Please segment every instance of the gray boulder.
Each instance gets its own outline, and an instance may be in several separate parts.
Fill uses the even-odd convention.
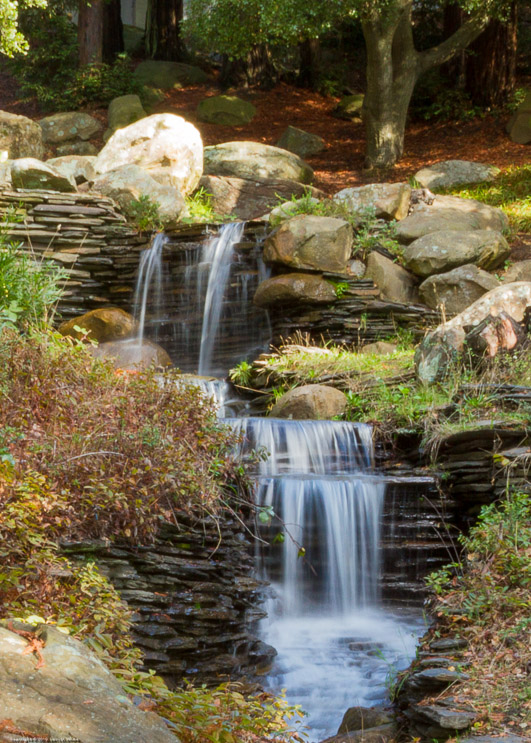
[[[145,370],[151,367],[160,367],[164,368],[172,366],[172,361],[166,351],[159,345],[145,338],[142,342],[136,339],[105,342],[90,348],[91,354],[96,358],[111,359],[115,368],[131,370]]]
[[[359,93],[345,96],[340,100],[334,111],[336,117],[352,121],[355,120],[361,121],[362,117],[362,111],[364,100],[364,94]]]
[[[143,169],[155,180],[164,185],[178,189],[184,195],[190,193],[196,188],[202,173],[203,150],[201,136],[196,128],[181,117],[168,113],[149,116],[115,132],[97,157],[94,166],[97,173],[104,174],[126,165],[136,165]]]
[[[381,726],[393,722],[394,718],[392,714],[389,710],[382,707],[364,707],[356,706],[348,709],[345,713],[337,733],[340,734]]]
[[[289,151],[303,158],[317,154],[321,152],[325,149],[325,143],[322,137],[289,125],[282,134],[277,144],[278,147]]]
[[[511,250],[505,238],[498,232],[491,230],[459,231],[448,231],[434,232],[419,238],[408,245],[404,250],[404,265],[418,276],[425,277],[444,272],[459,266],[472,263],[482,268],[489,270],[499,267],[510,254]]]
[[[341,391],[330,386],[315,384],[317,385],[305,385],[288,391],[277,401],[270,413],[270,417],[282,418],[321,420],[334,418],[344,412],[347,406],[347,396]]]
[[[204,148],[204,173],[211,175],[233,176],[246,179],[262,179],[266,178],[283,179],[304,183],[310,183],[313,179],[313,170],[302,160],[294,154],[279,148],[255,142],[244,141],[240,142],[229,142]]]
[[[64,192],[74,192],[77,190],[74,178],[66,176],[54,167],[33,158],[22,158],[13,161],[11,167],[11,174],[12,184],[14,188],[28,189],[40,189]]]
[[[41,126],[27,117],[13,114],[4,111],[0,111],[0,157],[4,151],[7,153],[7,158],[12,159],[26,158],[30,157],[38,159],[42,158],[44,154],[43,138]]]
[[[351,255],[353,244],[353,236],[352,229],[346,221],[334,218],[309,215],[298,215],[283,223],[265,242],[263,254],[265,263],[281,264],[296,269],[304,269],[342,273],[346,273],[348,261]]]
[[[155,741],[159,743],[175,743],[175,738],[162,719],[152,712],[145,712],[134,706],[113,673],[82,643],[48,625],[29,626],[15,622],[15,628],[30,631],[36,630],[44,644],[42,651],[44,663],[38,670],[36,655],[27,652],[29,645],[26,639],[4,627],[0,627],[0,687],[2,691],[2,719],[8,719],[12,727],[31,734],[31,739],[77,740],[83,743],[130,743],[134,741]]]
[[[531,141],[531,90],[528,90],[524,99],[520,104],[517,110],[508,123],[506,129],[512,141],[519,144],[529,144]]]
[[[42,130],[44,143],[53,144],[61,144],[68,141],[74,141],[81,140],[85,141],[98,134],[103,128],[100,122],[88,114],[80,112],[65,112],[46,117],[38,121]]]
[[[531,305],[531,282],[516,282],[512,284],[501,284],[487,293],[458,315],[439,326],[425,337],[415,353],[415,363],[417,376],[425,383],[431,383],[443,378],[448,371],[448,367],[463,349],[468,328],[474,328],[490,317],[509,317],[518,323],[522,322]]]
[[[442,306],[448,316],[453,316],[463,311],[482,296],[499,285],[499,281],[492,275],[472,264],[468,264],[454,269],[446,273],[437,274],[426,279],[419,287],[419,294],[421,302],[433,309],[438,309]]]
[[[176,89],[191,85],[201,84],[209,80],[208,75],[198,67],[182,63],[168,61],[154,60],[147,60],[140,63],[136,68],[134,72],[134,76],[141,84],[152,88],[165,90]]]
[[[321,277],[321,276],[303,273],[291,273],[272,277],[262,282],[258,287],[253,300],[255,305],[268,309],[281,305],[306,304],[330,304],[336,300],[336,293],[332,284]]]
[[[415,277],[401,266],[376,251],[372,251],[367,258],[367,267],[365,278],[371,278],[380,291],[380,296],[384,299],[402,304],[417,304],[419,300],[418,294],[417,281]]]
[[[494,180],[500,172],[500,169],[491,165],[463,160],[447,160],[423,168],[416,173],[414,177],[421,187],[427,188],[431,190],[442,188],[448,188],[455,185],[475,183]]]
[[[95,173],[93,165],[95,158],[94,156],[71,155],[58,157],[47,160],[46,164],[54,168],[69,179],[73,179],[76,184],[93,181],[95,177]]]
[[[125,165],[96,177],[92,185],[92,191],[110,197],[116,201],[125,215],[131,218],[136,216],[135,206],[133,202],[137,202],[141,196],[147,196],[153,202],[158,204],[158,215],[164,227],[169,228],[176,228],[185,207],[185,201],[180,191],[172,186],[164,185],[154,180],[149,173],[137,165]]]
[[[108,109],[108,129],[106,133],[106,138],[110,137],[116,130],[123,128],[147,116],[147,114],[143,107],[139,96],[133,94],[116,97],[110,103]]]
[[[219,95],[206,98],[200,102],[197,108],[196,114],[199,120],[207,123],[231,126],[242,126],[250,123],[256,114],[256,109],[253,104],[236,96],[226,95]]]
[[[215,213],[224,216],[234,216],[243,220],[255,219],[266,215],[274,204],[278,204],[278,197],[288,198],[296,196],[301,196],[309,191],[323,198],[324,193],[310,186],[305,186],[294,181],[279,179],[247,179],[224,176],[202,175],[198,185],[211,195],[212,208]],[[285,203],[290,204],[295,203],[291,201]],[[277,210],[273,209],[272,214]]]
[[[502,232],[508,227],[508,218],[501,209],[487,205],[472,199],[465,199],[454,196],[436,195],[431,205],[421,201],[416,205],[412,213],[396,225],[396,234],[399,241],[407,244],[423,236],[434,232],[449,231],[491,230]]]
[[[503,276],[501,280],[506,283],[511,283],[519,281],[531,281],[531,259],[519,261],[510,266]]]
[[[333,196],[333,201],[342,204],[352,213],[361,217],[368,212],[374,212],[374,216],[389,219],[402,220],[408,215],[412,188],[406,183],[381,183],[364,186],[344,189]]]

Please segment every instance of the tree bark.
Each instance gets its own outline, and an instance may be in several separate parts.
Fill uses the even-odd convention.
[[[121,16],[121,0],[106,0],[104,5],[103,28],[103,45],[102,50],[103,62],[112,63],[118,54],[124,52],[123,27]]]
[[[313,39],[307,39],[299,44],[300,60],[300,67],[297,82],[298,86],[310,88],[316,90],[319,84],[321,55],[320,40],[317,38]]]
[[[245,59],[230,60],[227,56],[224,57],[219,79],[219,84],[222,88],[237,87],[248,87],[256,85],[265,88],[272,87],[277,81],[277,76],[268,46],[264,44],[254,46]]]
[[[516,2],[513,2],[506,22],[491,20],[485,29],[469,47],[466,55],[465,70],[465,88],[473,104],[486,107],[497,106],[505,102],[514,90],[516,81],[515,77],[517,50],[517,13]]]
[[[91,0],[90,4],[84,0],[80,0],[79,5],[78,30],[79,54],[79,66],[96,63],[101,63],[103,56],[103,21],[104,13],[103,0]]]
[[[181,35],[181,25],[183,18],[183,0],[150,0],[148,7],[146,19],[146,33],[145,40],[147,56],[154,59],[172,61],[183,61],[186,57],[186,50]]]
[[[363,108],[367,136],[366,153],[366,168],[387,168],[393,166],[403,154],[405,129],[407,114],[414,87],[420,75],[432,67],[445,63],[466,47],[481,33],[488,19],[481,14],[477,14],[466,21],[447,39],[438,45],[419,53],[414,46],[411,21],[412,0],[396,0],[386,13],[376,12],[362,23],[362,27],[367,49],[367,87]]]

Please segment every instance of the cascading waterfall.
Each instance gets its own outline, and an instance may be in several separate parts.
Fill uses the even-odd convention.
[[[408,664],[423,625],[418,616],[394,615],[379,608],[382,518],[386,481],[375,474],[371,427],[338,421],[313,421],[223,417],[242,437],[238,455],[254,467],[255,495],[260,515],[262,543],[257,547],[257,565],[272,588],[266,602],[267,616],[259,627],[264,641],[277,648],[278,658],[267,681],[274,692],[286,687],[289,702],[300,704],[309,714],[310,740],[320,740],[335,733],[344,711],[352,705],[370,705],[384,701],[386,675]],[[269,330],[264,313],[258,316],[249,301],[256,284],[266,276],[262,263],[254,272],[241,268],[241,256],[235,248],[243,237],[243,224],[227,224],[204,247],[200,262],[188,255],[180,286],[173,283],[162,261],[166,237],[158,235],[149,251],[142,255],[135,299],[140,341],[148,329],[152,337],[160,326],[171,327],[170,337],[176,364],[186,371],[186,364],[204,374],[227,373],[228,364],[256,354],[249,341],[244,349],[238,342],[239,327],[256,328],[257,349],[263,344]],[[247,414],[231,396],[231,387],[222,380],[191,379],[217,400],[222,416]],[[183,291],[183,285],[196,288],[194,299]],[[229,349],[220,354],[218,346],[228,343]],[[173,297],[170,310],[167,306],[167,296]]]
[[[335,421],[309,421],[250,418],[231,422],[243,437],[240,452],[242,458],[263,446],[271,455],[255,464],[255,488],[257,505],[269,522],[260,532],[267,546],[260,546],[257,557],[265,579],[271,584],[272,591],[267,603],[267,617],[260,626],[263,639],[277,649],[278,657],[268,681],[273,689],[286,688],[289,702],[300,703],[308,713],[311,740],[320,740],[335,733],[344,711],[355,704],[370,705],[385,700],[385,681],[390,669],[407,665],[415,644],[420,625],[418,617],[395,617],[379,609],[380,535],[386,482],[373,473],[372,433],[369,426]]]

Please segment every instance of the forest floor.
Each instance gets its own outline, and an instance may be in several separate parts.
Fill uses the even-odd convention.
[[[403,181],[414,175],[421,167],[449,159],[463,159],[493,164],[501,168],[529,164],[531,147],[513,143],[504,130],[510,114],[495,113],[462,121],[419,120],[411,118],[406,131],[404,156],[394,168],[377,174],[364,171],[365,133],[363,124],[339,119],[333,113],[339,99],[286,84],[280,84],[269,90],[238,90],[229,92],[251,101],[258,111],[251,124],[236,127],[207,124],[196,119],[196,108],[204,97],[221,94],[213,82],[178,90],[167,91],[164,99],[153,109],[156,113],[171,112],[182,116],[198,127],[206,146],[234,140],[252,140],[275,146],[286,126],[291,125],[321,136],[326,144],[324,152],[306,159],[315,171],[315,186],[330,194],[347,187],[378,181]],[[45,115],[33,100],[21,101],[13,78],[0,70],[0,109],[38,119]],[[531,236],[520,234],[514,237],[512,260],[531,258]],[[107,109],[91,107],[88,111],[106,125]],[[93,141],[99,147],[103,146],[102,139]]]

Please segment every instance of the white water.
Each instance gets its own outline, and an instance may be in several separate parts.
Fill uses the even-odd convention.
[[[151,247],[141,253],[133,303],[135,316],[138,322],[137,340],[141,346],[144,339],[147,309],[148,305],[152,315],[158,318],[162,317],[164,309],[163,304],[163,278],[162,253],[164,246],[168,241],[167,235],[159,232],[154,238]]]
[[[387,679],[410,662],[423,623],[417,614],[394,616],[379,608],[380,538],[385,481],[373,473],[372,433],[369,426],[333,421],[302,421],[249,418],[231,422],[244,437],[240,453],[244,458],[253,449],[266,448],[270,456],[256,465],[256,502],[264,514],[274,514],[260,533],[268,545],[259,549],[257,558],[263,577],[272,584],[266,606],[268,617],[261,622],[260,631],[263,640],[277,649],[278,655],[268,679],[269,686],[275,692],[285,687],[288,701],[302,706],[308,714],[309,741],[318,741],[335,734],[347,708],[356,705],[369,706],[386,702]]]
[[[244,222],[224,225],[220,230],[219,235],[205,243],[201,260],[201,264],[209,266],[208,281],[204,303],[199,363],[199,374],[202,375],[210,373],[214,345],[218,335],[218,331],[221,314],[221,307],[227,288],[234,251],[234,244],[242,240],[244,229]],[[198,297],[203,293],[198,290]]]

